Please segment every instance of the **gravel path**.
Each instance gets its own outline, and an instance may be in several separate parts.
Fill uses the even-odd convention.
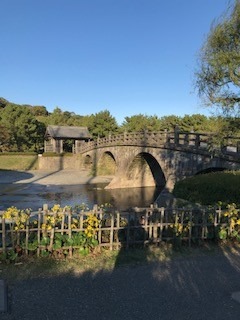
[[[78,319],[87,320],[139,320],[143,319],[176,320],[201,320],[205,319],[218,320],[240,320],[240,303],[232,298],[233,293],[240,291],[240,255],[227,254],[217,254],[188,258],[177,259],[167,262],[155,263],[132,267],[120,267],[110,272],[99,272],[95,274],[90,272],[80,275],[71,273],[56,277],[27,280],[16,283],[11,289],[10,296],[10,314],[0,315],[1,320],[21,319],[26,320],[41,320],[45,319],[72,320]]]

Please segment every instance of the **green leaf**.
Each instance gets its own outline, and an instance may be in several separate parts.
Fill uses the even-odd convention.
[[[74,240],[73,239],[68,237],[67,239],[66,237],[64,244],[68,246],[72,246],[74,242]]]
[[[227,231],[224,229],[223,229],[219,231],[219,238],[222,240],[226,240],[227,238]]]
[[[48,237],[43,237],[40,243],[42,245],[49,245],[50,243],[50,238]]]
[[[55,240],[54,244],[53,245],[53,249],[56,250],[61,248],[62,246],[62,241],[60,240]]]
[[[44,257],[48,257],[50,253],[48,252],[50,251],[44,250],[41,251],[41,256]]]

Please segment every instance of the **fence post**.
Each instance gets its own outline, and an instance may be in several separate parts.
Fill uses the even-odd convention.
[[[6,228],[5,219],[2,215],[2,244],[3,252],[5,255],[6,251]]]
[[[69,210],[68,213],[68,234],[69,238],[72,238],[72,234],[71,223],[72,218],[71,220],[71,210]],[[73,254],[72,249],[72,244],[69,248],[69,257],[72,257],[72,252]]]
[[[126,248],[129,249],[130,234],[130,214],[128,211],[128,217],[127,232],[127,238],[126,241],[127,239]]]
[[[189,225],[189,247],[191,247],[192,233],[192,210],[190,210]]]
[[[54,235],[55,231],[55,227],[53,226],[51,230],[50,237],[50,241],[49,250],[51,253],[53,249]]]
[[[163,231],[163,224],[164,214],[165,210],[163,206],[160,210],[161,210],[160,213],[160,231],[159,240],[162,241]]]
[[[39,208],[38,213],[38,219],[37,234],[37,242],[38,240],[37,254],[38,258],[40,255],[40,251],[41,235],[41,208]]]
[[[119,249],[119,234],[118,233],[120,229],[120,214],[121,213],[117,212],[117,226],[116,224],[117,230],[117,234],[116,238],[117,244],[117,249]]]
[[[112,213],[111,216],[111,222],[110,237],[110,249],[112,252],[113,248],[113,242],[114,238],[113,240],[114,230],[114,213]]]
[[[145,246],[147,238],[148,238],[148,215],[147,210],[145,210],[144,225],[144,246]]]
[[[152,211],[150,208],[148,211],[148,217],[152,216],[150,217],[152,218],[148,220],[149,228],[149,240],[151,239],[152,241],[153,235],[153,228],[152,215]]]
[[[202,242],[206,236],[206,227],[207,229],[206,224],[206,217],[205,210],[204,208],[202,212],[201,210],[202,214],[202,224],[201,237]]]
[[[62,213],[61,228],[61,235],[65,234],[64,233],[64,231],[65,217],[66,213],[65,208]]]
[[[26,247],[25,250],[25,254],[28,255],[28,249],[29,235],[29,217],[26,222],[26,234],[25,243]]]

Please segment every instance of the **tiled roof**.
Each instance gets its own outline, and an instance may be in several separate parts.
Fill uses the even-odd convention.
[[[45,137],[49,137],[61,139],[61,138],[66,139],[91,139],[91,136],[89,132],[87,127],[83,127],[63,126],[59,126],[49,125],[46,130]]]

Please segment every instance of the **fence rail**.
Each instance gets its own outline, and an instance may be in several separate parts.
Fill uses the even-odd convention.
[[[49,253],[66,251],[71,256],[75,250],[79,250],[86,246],[89,239],[93,242],[100,247],[105,247],[111,250],[123,247],[127,248],[139,245],[157,244],[163,241],[183,241],[189,245],[195,241],[213,239],[216,237],[220,229],[224,227],[229,223],[228,219],[220,208],[208,210],[200,209],[188,210],[190,209],[178,209],[158,208],[153,206],[149,208],[140,208],[127,212],[118,212],[111,210],[101,210],[97,209],[85,212],[73,212],[69,210],[65,210],[58,212],[52,212],[49,210],[41,210],[27,217],[27,219],[20,218],[22,221],[4,218],[3,212],[0,216],[0,252],[6,254],[9,250],[13,250],[22,254],[28,255],[32,252],[37,253],[38,256],[43,253],[50,252]],[[96,217],[98,222],[95,226],[86,219],[90,216]],[[88,239],[88,228],[90,231],[90,236]]]

